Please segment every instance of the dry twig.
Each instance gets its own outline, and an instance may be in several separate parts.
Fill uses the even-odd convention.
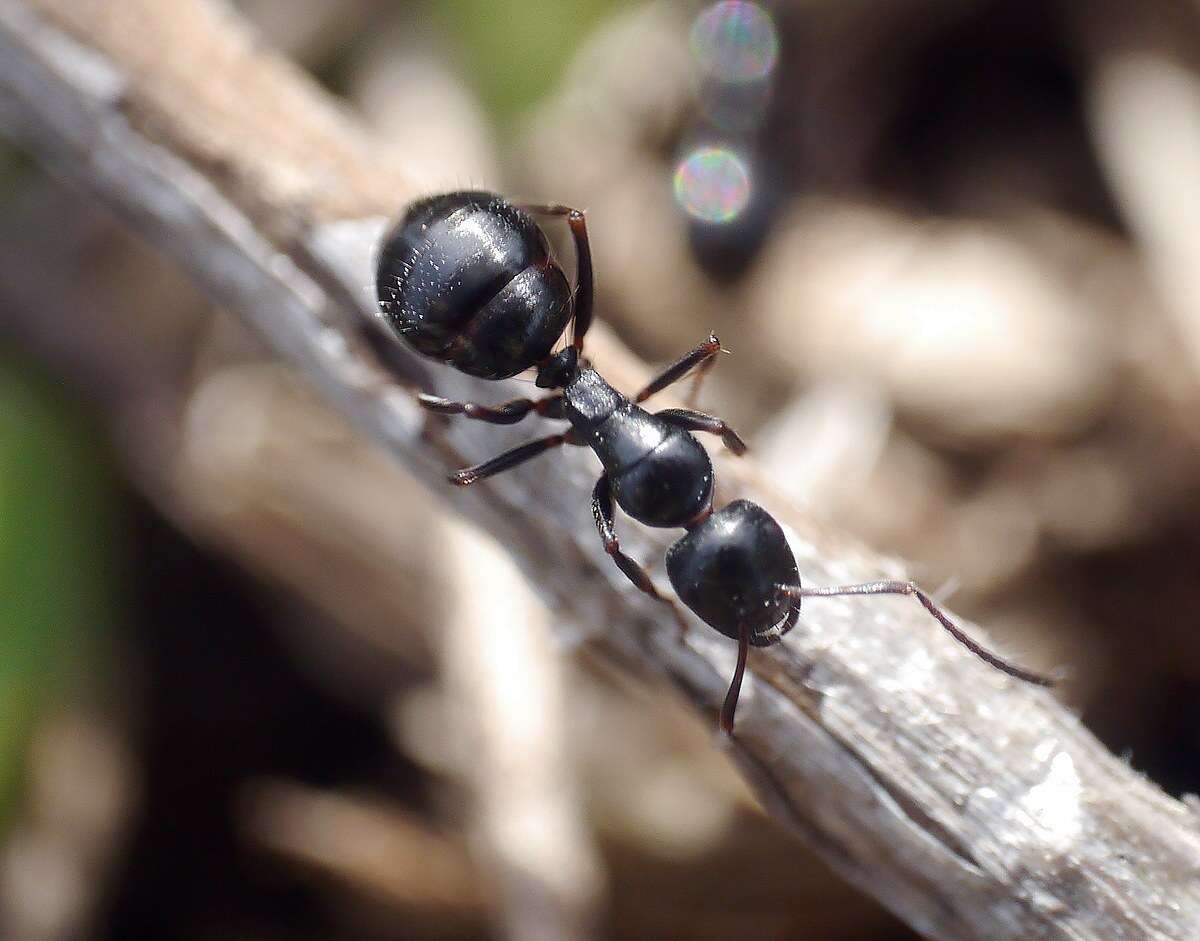
[[[529,591],[512,591],[513,568],[496,545],[465,526],[447,526],[440,554],[458,584],[474,586],[454,599],[441,644],[442,666],[454,721],[450,725],[461,764],[456,771],[471,787],[471,831],[483,866],[491,872],[500,904],[502,936],[516,941],[575,941],[593,936],[601,887],[601,868],[583,818],[566,743],[562,660],[555,655],[543,613]]]
[[[597,650],[632,665],[654,666],[710,717],[722,697],[732,658],[731,644],[703,629],[680,645],[668,620],[621,581],[597,541],[584,503],[592,471],[586,454],[535,464],[467,493],[448,494],[441,471],[494,453],[504,432],[456,424],[429,436],[409,394],[390,385],[348,339],[347,325],[371,311],[370,255],[386,216],[414,195],[401,172],[373,153],[370,141],[303,74],[260,49],[227,9],[197,0],[161,4],[142,0],[0,0],[0,117],[41,160],[115,208],[259,333],[365,432],[387,445],[447,500],[500,538],[560,618],[584,628]],[[836,868],[932,938],[1189,938],[1200,930],[1200,838],[1193,815],[1113,758],[1052,697],[999,676],[954,645],[915,605],[899,601],[813,603],[786,644],[755,654],[732,753],[770,812],[808,838]],[[757,496],[789,525],[803,572],[816,582],[857,581],[890,569],[874,556],[814,529],[745,473],[719,462],[726,489]],[[406,380],[449,395],[467,389],[462,380],[397,351],[394,364]],[[592,352],[606,366],[618,353],[600,337]],[[644,537],[633,546],[649,559],[662,541]]]

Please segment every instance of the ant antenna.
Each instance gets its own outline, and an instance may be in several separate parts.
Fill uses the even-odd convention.
[[[989,651],[969,636],[949,618],[934,601],[913,582],[895,581],[877,581],[852,585],[809,588],[799,586],[777,585],[778,590],[789,597],[797,600],[807,597],[831,597],[836,596],[893,594],[914,596],[954,639],[978,657],[1003,673],[1034,685],[1049,687],[1056,685],[1057,679],[1026,670]]]
[[[727,735],[733,735],[735,712],[739,697],[747,661],[750,637],[748,630],[743,626],[739,627],[737,662],[734,674],[720,712],[719,724],[722,731]]]

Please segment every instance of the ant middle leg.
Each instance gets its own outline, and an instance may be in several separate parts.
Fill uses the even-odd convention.
[[[695,379],[692,388],[686,397],[687,404],[692,405],[698,394],[700,386],[715,362],[715,356],[724,350],[715,334],[710,334],[707,340],[690,351],[651,380],[634,398],[635,403],[640,403],[695,371]]]
[[[656,412],[655,417],[660,418],[670,424],[688,431],[700,431],[720,436],[726,446],[734,455],[741,456],[746,452],[747,446],[737,433],[722,419],[690,409],[672,409]]]
[[[645,569],[621,550],[619,540],[615,532],[615,517],[609,477],[606,473],[599,478],[593,492],[592,503],[593,516],[605,549],[617,566],[639,590],[670,607],[679,629],[681,639],[688,633],[688,626],[677,603],[658,592]]]
[[[809,588],[782,585],[777,586],[781,592],[797,600],[807,597],[831,597],[838,596],[895,594],[915,597],[954,639],[982,660],[1002,672],[1031,684],[1048,687],[1056,685],[1055,679],[1020,667],[991,652],[970,637],[923,591],[914,582],[887,580],[849,585]]]
[[[532,413],[546,418],[563,418],[563,396],[559,394],[548,396],[538,400],[526,399],[516,399],[493,407],[470,402],[460,402],[422,393],[418,395],[418,403],[427,410],[440,414],[464,415],[469,418],[492,424],[505,425],[519,422]]]
[[[515,467],[547,451],[565,444],[579,444],[572,431],[568,431],[529,442],[505,452],[485,462],[455,471],[448,475],[450,482],[459,486],[467,486]]]
[[[585,214],[582,210],[559,204],[522,204],[520,208],[533,214],[555,217],[565,217],[572,234],[576,256],[576,282],[573,294],[573,344],[577,350],[582,350],[585,335],[592,324],[594,300],[594,274]]]

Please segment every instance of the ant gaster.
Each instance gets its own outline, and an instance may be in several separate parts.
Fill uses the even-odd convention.
[[[435,196],[415,202],[383,242],[377,273],[378,299],[386,321],[414,350],[479,378],[502,379],[536,367],[536,386],[556,392],[539,399],[521,398],[494,407],[421,394],[419,403],[430,411],[499,424],[516,423],[531,414],[569,422],[570,429],[529,442],[485,462],[450,474],[451,482],[464,487],[513,467],[562,445],[590,446],[604,468],[591,497],[594,520],[608,555],[639,590],[671,606],[680,624],[685,624],[674,601],[661,595],[643,567],[622,551],[614,526],[614,505],[647,526],[686,529],[666,553],[667,574],[677,597],[705,623],[738,642],[737,666],[720,714],[720,728],[731,734],[749,647],[773,645],[795,626],[803,597],[900,593],[914,596],[958,642],[1003,673],[1043,686],[1053,681],[1008,663],[968,638],[927,595],[910,582],[885,581],[821,588],[801,588],[795,557],[779,524],[764,508],[744,499],[713,510],[714,473],[710,458],[692,432],[718,434],[732,453],[743,454],[746,445],[723,420],[686,407],[649,413],[638,404],[694,371],[698,382],[722,347],[713,335],[664,371],[631,399],[612,388],[580,353],[592,319],[593,275],[585,218],[582,211],[559,205],[517,207],[493,193],[470,191]],[[577,259],[575,283],[571,288],[534,216],[564,218],[571,230]],[[554,346],[569,324],[573,324],[572,343],[555,353]]]

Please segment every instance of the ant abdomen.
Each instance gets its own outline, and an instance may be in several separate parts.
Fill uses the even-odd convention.
[[[767,646],[777,641],[794,623],[798,603],[779,590],[779,585],[800,585],[796,559],[778,522],[763,508],[748,500],[737,500],[716,511],[669,547],[665,565],[675,593],[703,622],[736,641],[743,632],[752,646]]]
[[[431,197],[415,203],[383,241],[377,274],[378,297],[385,319],[414,350],[484,379],[505,379],[545,360],[571,320],[573,309],[572,289],[538,225],[526,212],[489,192],[465,191]]]

